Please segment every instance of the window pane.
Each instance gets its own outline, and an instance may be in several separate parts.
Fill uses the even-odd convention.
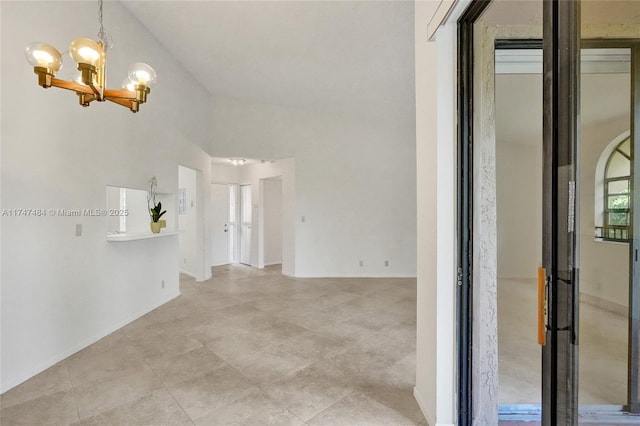
[[[631,155],[631,147],[630,138],[629,138],[624,141],[618,146],[618,149],[622,151],[630,157]]]
[[[627,195],[615,195],[613,196],[609,196],[608,201],[608,209],[629,209],[629,196]]]
[[[608,214],[608,225],[613,226],[627,226],[628,224],[628,213],[614,213],[612,212]]]
[[[608,193],[609,195],[620,194],[625,194],[629,193],[629,183],[630,181],[625,179],[625,180],[616,181],[612,181],[608,182]]]
[[[618,152],[614,152],[610,158],[608,165],[606,174],[606,178],[630,176],[630,161]]]

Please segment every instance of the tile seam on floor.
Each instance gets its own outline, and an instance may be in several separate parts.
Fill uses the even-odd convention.
[[[382,405],[394,411],[395,412],[405,416],[406,417],[415,425],[419,425],[421,423],[419,422],[415,423],[412,419],[408,418],[405,414],[401,413],[395,408],[391,407],[391,406],[375,397],[374,395],[368,392],[363,389],[362,389],[359,384],[355,389],[367,397],[372,399]]]
[[[182,411],[192,424],[195,426],[195,422],[180,403],[175,397],[166,384],[158,375],[157,373],[150,364],[146,356],[141,355],[144,361],[147,366],[158,380],[160,382],[161,386],[170,396]],[[146,395],[148,395],[156,391],[155,390],[150,393]]]
[[[189,415],[184,408],[180,403],[175,397],[169,388],[163,383],[162,384],[162,385],[165,390],[189,420],[193,426],[194,424],[195,426],[195,421]]]
[[[74,386],[72,378],[69,369],[67,360],[70,358],[65,358],[67,359],[63,360],[63,364],[69,380],[70,388],[69,392],[70,392],[74,400],[77,415],[78,419],[78,422],[81,422],[81,420],[78,402],[76,396],[76,394],[74,390]]]
[[[257,386],[263,394],[269,400],[275,404],[281,407],[283,407],[295,417],[301,421],[302,423],[307,424],[305,420],[295,413],[289,406],[274,398],[264,389],[263,389],[261,385]]]
[[[353,390],[344,396],[344,397],[340,398],[316,414],[305,421],[307,423],[308,423],[312,420],[331,408],[332,407],[346,398],[358,391],[357,389],[353,389]]]

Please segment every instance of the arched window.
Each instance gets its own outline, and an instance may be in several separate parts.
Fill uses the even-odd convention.
[[[609,241],[629,242],[631,235],[630,225],[631,207],[631,138],[627,136],[622,141],[618,142],[608,154],[604,168],[602,183],[603,196],[602,203],[602,226],[596,226],[596,238]]]

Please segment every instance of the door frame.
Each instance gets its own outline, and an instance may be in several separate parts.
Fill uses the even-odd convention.
[[[458,70],[457,75],[458,99],[457,170],[457,272],[456,276],[457,304],[457,394],[458,410],[457,425],[471,425],[473,420],[473,321],[473,123],[473,93],[474,51],[473,26],[492,0],[479,0],[471,3],[458,20]],[[579,58],[580,48],[589,46],[590,41],[575,44],[579,38],[578,10],[563,10],[565,18],[558,14],[557,1],[549,1],[545,13],[555,25],[546,30],[553,34],[551,41],[558,42],[557,38],[561,19],[573,19],[569,25],[565,25],[564,43],[575,43],[571,53]],[[634,274],[635,291],[630,296],[630,329],[633,322],[640,322],[640,292],[637,284],[640,280]],[[640,97],[640,72],[639,49],[634,47],[632,66],[632,89],[637,101]],[[557,62],[550,68],[557,81],[560,70],[564,70],[565,84],[574,85],[579,81],[579,67],[559,67]],[[637,330],[629,342],[630,347],[629,356],[638,356],[640,337]],[[634,223],[634,241],[630,256],[640,248],[640,219]],[[640,108],[632,109],[633,115],[631,134],[640,137],[640,126],[633,125],[640,120]],[[635,384],[629,387],[629,401],[638,401],[637,370]],[[563,411],[568,403],[575,412],[571,417],[577,422],[577,400],[564,401]],[[558,383],[547,379],[547,394],[558,392]],[[558,123],[557,103],[553,110],[546,108],[551,115],[545,119]],[[566,61],[565,57],[558,52],[567,46],[561,47],[550,45],[556,52],[555,61]],[[559,409],[555,406],[554,415],[548,412],[545,424],[551,424]],[[634,199],[634,211],[640,212],[640,196]],[[640,187],[640,174],[634,174],[634,187]],[[572,111],[573,118],[570,123],[577,138],[575,115]],[[558,197],[557,180],[555,189],[549,188],[552,197]],[[563,113],[566,120],[570,107],[565,104]],[[548,330],[549,337],[553,340],[557,331]],[[519,41],[523,47],[537,42]],[[626,411],[634,409],[632,403],[622,408]],[[550,157],[554,155],[551,145],[549,151],[544,154]],[[568,153],[575,152],[575,140]],[[573,329],[574,338],[577,345],[577,329]],[[550,177],[555,179],[553,170],[549,170]],[[577,322],[577,311],[571,313]],[[552,236],[548,235],[549,241],[554,244]],[[630,384],[633,372],[630,367]],[[640,157],[640,150],[633,155]],[[577,279],[577,264],[574,272]],[[580,294],[576,287],[574,294]],[[572,245],[577,246],[577,238]],[[574,88],[574,94],[580,94]],[[555,211],[556,225],[558,219]],[[553,405],[557,399],[554,395]],[[609,39],[602,41],[613,42]]]
[[[457,57],[457,111],[458,117],[457,140],[457,253],[456,288],[457,354],[457,425],[472,425],[473,419],[473,276],[472,272],[473,260],[473,129],[474,59],[474,25],[493,0],[479,0],[471,3],[458,20],[457,29],[458,48]]]

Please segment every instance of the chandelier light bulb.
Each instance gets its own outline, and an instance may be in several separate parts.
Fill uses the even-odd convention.
[[[101,45],[97,42],[88,38],[81,37],[72,41],[69,47],[69,51],[72,58],[79,64],[87,64],[99,68],[104,60],[104,50]]]
[[[152,67],[145,63],[134,63],[129,69],[129,78],[131,82],[135,85],[141,85],[151,88],[157,81],[157,76],[155,72]]]
[[[27,46],[25,50],[25,55],[28,61],[32,66],[46,68],[54,73],[60,70],[62,66],[62,55],[53,47],[47,44],[36,42]]]
[[[135,85],[129,78],[125,78],[122,83],[122,88],[124,89],[132,92],[135,91]]]

